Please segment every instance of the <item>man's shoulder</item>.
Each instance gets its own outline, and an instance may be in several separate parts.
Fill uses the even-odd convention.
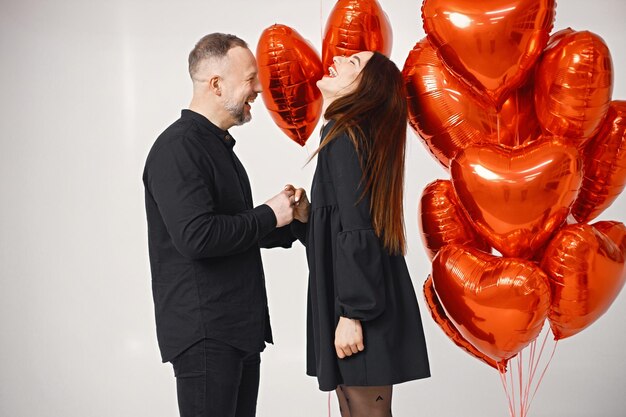
[[[181,118],[179,118],[164,130],[157,138],[153,144],[148,154],[146,163],[148,164],[158,153],[172,151],[176,150],[178,148],[198,147],[200,135],[192,120]]]
[[[183,118],[179,118],[166,128],[157,138],[153,146],[153,149],[166,145],[170,145],[185,140],[192,139],[198,136],[197,129],[192,120]]]

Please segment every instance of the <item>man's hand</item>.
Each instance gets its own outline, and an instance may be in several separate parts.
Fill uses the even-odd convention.
[[[293,193],[294,197],[294,201],[293,214],[295,219],[303,223],[307,223],[309,218],[310,204],[306,192],[303,188],[295,188],[292,184],[287,184],[283,189],[288,192]]]
[[[335,333],[335,347],[338,358],[342,359],[364,350],[364,344],[361,324],[359,320],[344,318],[346,317],[340,317]]]
[[[282,227],[292,222],[294,216],[295,192],[284,190],[264,203],[273,210],[277,220],[277,227]]]

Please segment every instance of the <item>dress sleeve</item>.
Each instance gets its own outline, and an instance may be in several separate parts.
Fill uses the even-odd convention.
[[[199,259],[218,256],[226,256],[242,252],[255,245],[276,227],[276,218],[270,207],[264,204],[234,215],[216,213],[212,179],[209,178],[201,160],[198,159],[202,152],[193,141],[182,137],[157,151],[146,168],[144,179],[147,190],[155,201],[175,247],[184,256],[191,259]]]
[[[365,186],[362,182],[362,169],[355,147],[347,135],[343,134],[332,141],[327,147],[328,166],[336,196],[342,231],[337,235],[334,271],[335,275],[336,294],[341,316],[365,321],[374,319],[385,310],[385,293],[383,259],[383,246],[374,231],[370,214],[370,195],[361,196]]]
[[[306,223],[302,223],[296,220],[291,223],[291,230],[294,236],[301,242],[303,246],[307,246],[308,227]]]

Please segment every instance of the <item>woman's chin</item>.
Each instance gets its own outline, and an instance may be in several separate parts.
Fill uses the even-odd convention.
[[[327,97],[333,94],[332,93],[328,88],[328,86],[326,83],[326,78],[328,78],[329,77],[325,77],[319,80],[318,80],[316,84],[321,93],[323,97]]]

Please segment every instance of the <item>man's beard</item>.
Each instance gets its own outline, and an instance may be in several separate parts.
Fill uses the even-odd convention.
[[[245,103],[238,103],[227,100],[225,104],[225,108],[233,118],[235,125],[241,125],[250,121],[251,119],[251,113],[246,113],[245,108]]]

